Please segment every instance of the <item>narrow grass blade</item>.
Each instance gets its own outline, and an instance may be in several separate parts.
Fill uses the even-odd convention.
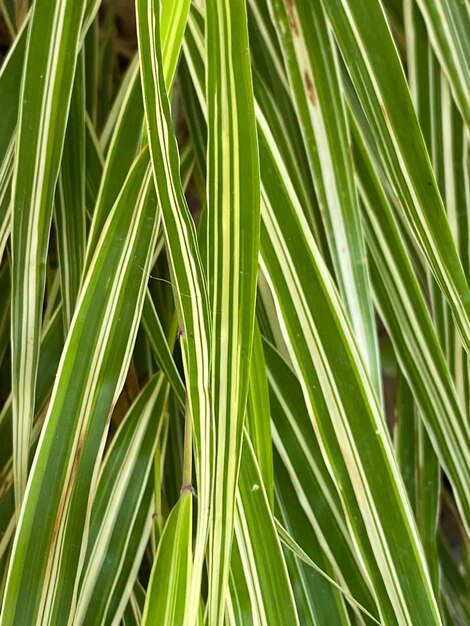
[[[14,7],[12,0],[0,0],[0,9],[7,28],[8,32],[12,39],[14,39],[16,34],[15,14]]]
[[[194,609],[199,603],[201,578],[209,524],[209,506],[212,458],[211,431],[212,423],[209,396],[210,337],[209,310],[207,293],[194,223],[185,200],[180,179],[179,154],[173,130],[163,68],[160,44],[159,2],[155,4],[148,0],[138,0],[136,5],[143,94],[154,180],[161,206],[166,247],[174,291],[175,302],[182,334],[182,352],[186,381],[188,407],[194,423],[194,443],[198,498],[197,507],[197,525],[191,587],[191,602],[187,605],[193,607],[192,614],[187,616],[193,624],[196,617]]]
[[[86,106],[86,113],[95,126],[97,122],[97,109],[99,70],[98,45],[99,25],[98,20],[94,19],[87,31],[84,41],[83,49],[85,68],[85,84]]]
[[[41,344],[38,377],[35,402],[35,419],[37,420],[43,411],[50,396],[54,380],[64,343],[61,308],[55,312],[49,323],[44,327]],[[12,467],[13,444],[12,439],[12,399],[10,394],[5,403],[0,414],[0,471],[3,477],[8,473],[9,477],[3,485],[7,489],[13,480]]]
[[[139,59],[138,54],[135,54],[129,63],[124,75],[123,75],[112,105],[106,119],[105,125],[99,136],[99,143],[102,153],[107,155],[110,147],[110,143],[116,131],[119,120],[123,113],[123,109],[127,109],[126,104],[132,84],[135,80],[138,71]],[[141,103],[142,116],[143,118],[143,106]],[[89,118],[93,119],[91,114]]]
[[[179,2],[173,2],[162,0],[162,9],[160,18],[162,41],[163,72],[168,86],[172,84],[181,50],[181,43],[183,40],[187,19],[191,4],[190,0],[182,0]]]
[[[11,158],[7,170],[1,173],[5,175],[4,179],[0,179],[0,263],[2,262],[9,237],[11,229],[11,193],[12,165],[12,158]]]
[[[148,156],[144,154],[137,160],[115,205],[84,283],[62,357],[39,446],[33,465],[25,501],[16,534],[1,621],[2,626],[30,623],[45,625],[52,623],[68,624],[75,604],[79,576],[83,562],[89,514],[90,500],[97,478],[97,459],[102,453],[108,417],[123,385],[139,321],[156,233],[155,226],[156,199],[152,192],[151,177],[147,166]]]
[[[149,293],[147,292],[144,305],[142,321],[153,352],[158,365],[167,377],[179,403],[180,407],[184,408],[185,398],[185,389],[172,355],[166,338],[154,305]]]
[[[21,81],[28,31],[26,23],[16,37],[6,57],[3,61],[0,71],[0,97],[2,104],[2,123],[0,126],[0,156],[1,170],[3,170],[5,160],[9,159],[8,154],[11,145],[13,146],[18,117]]]
[[[273,507],[274,491],[274,482],[273,459],[270,414],[269,392],[267,380],[267,373],[261,334],[257,322],[255,326],[250,376],[250,383],[246,419],[246,427],[256,455],[269,503]]]
[[[8,569],[12,539],[16,528],[17,521],[15,512],[14,487],[12,464],[13,447],[12,434],[12,399],[9,395],[0,414],[0,475],[1,479],[0,502],[0,557],[6,565],[5,574]],[[31,454],[34,453],[44,417],[43,413],[52,388],[64,341],[62,316],[60,309],[52,317],[49,323],[44,326],[40,354],[35,404],[35,422],[32,433],[31,448]],[[3,599],[4,583],[3,579],[2,592],[2,601]]]
[[[257,618],[257,614],[252,608],[247,578],[244,573],[237,541],[234,541],[232,545],[231,566],[229,580],[229,588],[226,599],[226,620],[227,626],[254,626]]]
[[[123,621],[124,626],[141,626],[143,613],[145,604],[145,591],[140,583],[136,581],[135,585],[124,614]]]
[[[425,424],[440,460],[454,486],[456,497],[466,525],[470,529],[470,463],[470,434],[467,421],[462,412],[453,382],[428,311],[427,304],[416,278],[388,203],[358,133],[355,133],[355,152],[358,183],[363,201],[366,236],[371,255],[370,267],[379,312],[392,339],[398,359],[420,407]]]
[[[257,112],[260,141],[263,210],[262,249],[262,267],[274,295],[284,340],[302,385],[305,401],[316,433],[322,443],[322,451],[328,467],[340,489],[348,522],[352,525],[354,541],[368,571],[382,615],[390,623],[425,624],[441,622],[425,563],[425,559],[380,410],[374,397],[336,293],[312,236],[266,119],[259,108]],[[400,570],[416,582],[414,593],[401,584]],[[394,547],[397,542],[407,545],[406,553],[395,559]],[[389,487],[384,488],[383,476],[390,480]]]
[[[456,561],[451,548],[448,544],[448,541],[442,535],[439,539],[439,558],[441,566],[441,572],[442,580],[441,587],[444,605],[446,606],[448,614],[448,624],[462,624],[462,626],[468,626],[470,623],[470,591],[468,583],[468,570],[460,566]]]
[[[114,438],[105,460],[99,477],[91,514],[90,531],[80,587],[79,597],[73,623],[88,626],[115,623],[120,619],[130,596],[150,533],[152,521],[153,493],[152,468],[157,441],[161,435],[163,418],[168,394],[168,386],[160,373],[150,381],[134,403]]]
[[[86,173],[86,206],[88,215],[93,215],[103,174],[104,164],[104,159],[95,130],[88,115],[85,119],[86,127],[86,140],[85,151]]]
[[[308,556],[304,562],[298,558],[299,554],[306,555],[290,536],[289,532],[276,520],[279,536],[284,546],[296,546],[284,550],[288,570],[295,597],[300,623],[308,623],[314,625],[320,625],[330,620],[336,624],[345,626],[351,624],[346,607],[342,597],[334,587],[338,584],[324,571],[329,569],[329,565],[324,556],[310,528],[304,529],[303,535],[315,553],[322,566],[310,567],[312,562]],[[278,499],[277,503],[282,522],[291,531],[299,530],[299,523],[302,519],[302,515],[296,517],[296,504],[299,508],[298,502],[289,502],[289,509],[293,519],[293,525],[289,524],[283,504]]]
[[[430,39],[452,87],[452,90],[468,129],[470,129],[470,42],[469,38],[470,26],[470,11],[468,3],[445,0],[416,0],[425,19]]]
[[[185,610],[188,602],[192,560],[191,546],[192,514],[192,501],[193,495],[188,491],[184,491],[177,504],[171,512],[164,529],[159,545],[152,570],[142,621],[142,626],[152,626],[156,624],[163,626],[171,626],[184,623]],[[191,607],[195,613],[197,618],[197,607]]]
[[[265,340],[264,345],[269,380],[273,443],[275,447],[276,509],[287,523],[293,538],[312,559],[324,559],[327,572],[331,568],[334,577],[344,589],[372,614],[376,616],[375,600],[371,591],[371,584],[348,529],[337,489],[322,456],[318,442],[311,434],[311,425],[300,384],[293,372],[277,351]],[[318,546],[320,554],[313,550],[313,546]],[[287,521],[292,517],[292,522]]]
[[[142,140],[144,117],[138,60],[137,56],[131,66],[129,81],[109,145],[93,212],[93,217],[87,242],[87,257],[86,266],[90,263],[106,220],[118,195],[124,179],[139,150]]]
[[[96,124],[97,132],[100,133],[105,124],[109,109],[111,108],[115,95],[115,89],[114,78],[118,72],[117,56],[113,53],[118,43],[118,31],[117,27],[118,11],[118,7],[112,2],[107,8],[99,25],[98,50],[99,64],[98,85],[97,83],[98,90],[96,104]]]
[[[16,502],[18,513],[24,494],[28,472],[29,439],[34,413],[34,402],[45,279],[45,264],[53,206],[53,196],[59,169],[69,105],[79,46],[84,4],[66,0],[52,5],[46,0],[37,0],[34,5],[29,25],[25,65],[23,77],[13,182],[12,261],[12,360],[14,431],[14,461]]]
[[[84,19],[83,17],[82,30],[81,40],[83,44],[83,42],[90,28],[98,13],[101,4],[101,0],[85,0],[84,5],[85,3]]]
[[[20,94],[21,80],[27,37],[27,29],[25,24],[15,39],[7,56],[4,60],[0,72],[0,102],[2,102],[2,122],[0,126],[0,263],[2,259],[11,228],[11,182],[13,167],[13,162]]]
[[[262,168],[270,172],[269,183],[263,178],[262,268],[269,280],[283,328],[283,332],[295,370],[301,383],[313,427],[320,440],[324,457],[339,487],[345,509],[357,544],[370,572],[379,570],[383,580],[378,582],[378,600],[384,619],[405,624],[440,624],[440,618],[431,587],[420,543],[380,409],[364,370],[337,295],[301,214],[294,210],[295,198],[274,146],[265,147],[261,142]],[[401,582],[410,576],[416,581],[413,593]],[[393,548],[397,543],[408,548],[397,558]],[[263,131],[269,143],[268,129],[263,126]]]
[[[12,466],[13,449],[12,444],[12,400],[11,395],[6,400],[0,414],[0,440],[3,444],[0,448],[0,473],[1,479],[0,502],[0,516],[1,520],[0,537],[0,556],[8,566],[10,543],[16,528],[16,521],[14,495],[14,484]],[[35,420],[32,432],[30,452],[32,456],[37,446],[38,439],[44,420],[44,413],[51,391],[64,342],[61,310],[59,309],[51,317],[50,321],[45,324],[41,348],[36,391],[35,412]],[[5,580],[3,580],[2,589],[3,594]]]
[[[407,52],[410,80],[410,90],[429,153],[441,195],[446,201],[451,199],[445,174],[446,168],[444,157],[443,132],[448,106],[444,106],[445,99],[450,100],[449,86],[430,44],[425,23],[415,1],[406,3],[404,12],[407,40]],[[454,350],[456,329],[444,296],[431,273],[427,271],[433,321],[446,358],[451,362]],[[446,202],[446,208],[453,237],[457,246],[458,240],[456,224],[453,218],[454,207],[452,202]]]
[[[373,145],[369,143],[368,148],[374,156],[374,164],[379,171],[384,170],[387,180],[398,200],[400,213],[420,247],[439,286],[448,301],[460,332],[465,349],[470,353],[470,293],[469,286],[458,255],[419,125],[417,121],[401,64],[381,4],[378,0],[372,0],[366,4],[359,0],[343,0],[333,3],[327,1],[323,3],[358,98],[358,110],[354,109],[364,135],[370,140],[370,130],[374,136]]]
[[[327,24],[321,3],[298,0],[286,3],[282,0],[270,0],[288,71],[290,84],[301,126],[317,195],[325,227],[339,289],[351,322],[357,342],[379,398],[381,393],[377,339],[370,281],[365,262],[365,244],[360,217],[358,198],[354,183],[352,160],[350,153],[346,109],[340,81],[340,74],[336,48],[332,33]]]
[[[71,98],[70,109],[56,194],[55,219],[60,270],[63,307],[63,316],[65,327],[69,328],[78,296],[84,267],[85,245],[85,192],[86,184],[85,171],[85,89],[84,58],[81,54],[78,61],[74,85]]]
[[[413,509],[425,552],[436,597],[439,598],[439,567],[437,551],[437,532],[439,511],[440,489],[440,469],[439,462],[413,400],[413,395],[404,378],[400,376],[398,385],[396,414],[397,420],[395,427],[395,438],[398,462]]]
[[[11,283],[10,264],[7,262],[3,264],[0,270],[0,294],[2,294],[2,299],[0,303],[0,366],[8,348],[10,331],[10,311],[11,289]]]
[[[287,624],[299,624],[295,603],[284,557],[275,526],[273,514],[270,507],[250,440],[245,436],[243,443],[236,503],[237,511],[235,522],[235,539],[245,580],[254,623],[266,626],[283,626]]]
[[[273,4],[268,0],[249,0],[250,47],[252,51],[252,63],[254,70],[254,81],[255,97],[259,104],[262,100],[266,107],[274,106],[279,116],[273,124],[273,132],[282,146],[281,151],[289,168],[294,186],[303,206],[305,207],[308,218],[322,251],[328,256],[329,252],[312,177],[310,163],[307,153],[303,133],[295,107],[295,100],[291,91],[286,67],[283,58],[282,50],[276,30],[276,25],[271,18],[269,7]]]
[[[95,130],[90,119],[87,114],[86,119],[86,184],[86,201],[87,213],[89,216],[93,215],[100,187],[104,165],[104,159]]]
[[[235,491],[240,460],[242,432],[247,400],[252,349],[259,242],[260,204],[259,167],[249,51],[245,0],[209,0],[206,4],[206,53],[207,65],[206,86],[208,114],[207,233],[207,273],[212,315],[211,392],[216,430],[216,454],[209,555],[209,577],[208,620],[215,626],[222,625],[228,579],[235,509]]]

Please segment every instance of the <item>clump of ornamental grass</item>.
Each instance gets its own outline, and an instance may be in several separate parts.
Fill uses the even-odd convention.
[[[124,626],[470,625],[469,578],[470,548],[470,285],[470,8],[460,0],[170,0],[102,1],[0,0],[0,559],[1,626]]]

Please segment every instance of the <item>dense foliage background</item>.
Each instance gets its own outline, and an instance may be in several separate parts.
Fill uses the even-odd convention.
[[[293,0],[60,0],[0,0],[0,564],[1,626],[132,625],[398,625],[470,625],[470,285],[470,6],[466,0]]]

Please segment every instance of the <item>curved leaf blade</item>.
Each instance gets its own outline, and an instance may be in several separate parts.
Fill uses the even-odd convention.
[[[206,85],[208,118],[207,179],[207,277],[212,316],[211,395],[215,426],[215,468],[210,535],[208,617],[210,623],[217,626],[223,623],[235,513],[235,494],[248,392],[253,340],[260,220],[260,193],[258,152],[249,51],[246,0],[207,0],[206,5]]]
[[[96,460],[102,452],[108,417],[123,384],[139,322],[151,256],[156,237],[155,220],[156,200],[152,192],[150,172],[147,168],[148,156],[144,153],[136,162],[116,203],[83,286],[59,367],[45,423],[35,458],[14,544],[1,620],[2,626],[30,623],[46,625],[52,622],[67,624],[75,603],[79,576],[83,561],[91,495],[96,478]]]

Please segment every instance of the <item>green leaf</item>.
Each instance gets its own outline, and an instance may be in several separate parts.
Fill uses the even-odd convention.
[[[429,37],[436,53],[450,81],[452,89],[468,129],[470,125],[470,42],[468,35],[470,31],[470,10],[467,2],[455,2],[447,0],[416,0],[424,16],[429,33]]]
[[[378,309],[393,342],[397,356],[422,412],[422,417],[434,447],[455,488],[456,497],[466,525],[470,529],[470,466],[468,460],[470,453],[470,436],[466,418],[463,414],[458,398],[423,295],[406,252],[390,207],[361,141],[359,134],[355,132],[356,166],[364,209],[364,218],[368,245],[371,253],[371,273],[376,296]]]
[[[100,184],[94,203],[93,218],[87,242],[87,267],[94,253],[106,220],[119,193],[123,181],[140,148],[142,137],[144,118],[138,61],[137,56],[129,69],[129,80],[122,98],[122,103],[110,142],[102,174],[100,176]]]
[[[374,164],[379,171],[383,168],[399,204],[399,211],[417,242],[440,288],[448,301],[460,332],[466,350],[470,353],[470,292],[467,279],[458,256],[420,128],[417,121],[401,64],[379,0],[372,0],[366,4],[359,0],[344,0],[344,2],[323,2],[358,99],[354,113],[357,117],[364,135],[370,140],[370,130],[374,138],[369,150],[374,154]]]
[[[7,261],[0,270],[0,291],[3,295],[2,301],[0,304],[0,366],[2,363],[9,344],[10,318],[11,283],[10,265]]]
[[[64,306],[64,323],[67,330],[69,328],[78,296],[84,267],[85,245],[86,234],[85,229],[85,190],[86,186],[85,171],[85,107],[84,60],[81,54],[78,63],[72,95],[61,166],[57,185],[55,219],[57,234],[61,282]]]
[[[16,130],[20,96],[21,79],[27,36],[27,27],[23,26],[2,64],[0,71],[0,100],[2,104],[2,122],[0,126],[0,261],[2,260],[7,240],[10,234],[11,224],[11,184]]]
[[[183,363],[186,377],[188,408],[194,422],[194,442],[198,500],[197,525],[191,588],[191,601],[187,606],[192,608],[192,621],[197,617],[194,608],[199,604],[201,577],[209,523],[209,504],[211,481],[212,449],[211,435],[212,415],[209,399],[210,334],[208,297],[197,240],[196,230],[184,196],[180,178],[179,154],[173,131],[160,46],[159,3],[155,6],[150,0],[138,0],[136,6],[144,104],[154,180],[161,206],[163,227],[176,307],[181,331]]]
[[[87,214],[93,215],[98,194],[104,166],[104,159],[95,130],[88,115],[85,120],[86,124],[86,196]]]
[[[439,462],[414,403],[411,391],[404,379],[400,376],[398,384],[395,435],[398,461],[410,501],[412,505],[425,552],[435,593],[437,598],[439,591],[439,566],[437,554],[437,531],[439,511],[440,487],[440,473]]]
[[[246,435],[243,442],[238,490],[236,499],[237,511],[235,522],[235,532],[236,550],[238,551],[242,570],[238,575],[238,581],[242,575],[246,586],[247,598],[252,615],[253,623],[272,626],[299,623],[292,590],[283,553],[277,534],[274,521],[252,445]],[[234,580],[237,586],[237,576]]]
[[[148,541],[152,522],[152,466],[158,440],[161,436],[163,417],[168,394],[168,385],[164,383],[162,375],[157,375],[146,386],[130,410],[115,436],[102,467],[92,507],[89,535],[77,606],[73,620],[75,624],[83,624],[87,626],[116,622],[121,616],[129,599],[145,547]]]
[[[263,192],[262,267],[268,278],[282,322],[283,333],[295,371],[300,380],[314,431],[321,443],[323,454],[339,488],[347,518],[376,589],[381,612],[384,618],[406,624],[439,624],[440,620],[419,541],[381,412],[363,366],[337,294],[301,213],[295,210],[296,202],[291,186],[273,145],[261,143],[261,165],[270,174],[268,186],[263,176]],[[406,576],[413,576],[414,592],[401,582]],[[405,551],[398,556],[393,549],[398,543]]]
[[[190,8],[191,0],[182,0],[179,2],[172,2],[163,0],[160,21],[160,25],[162,40],[162,49],[163,71],[167,85],[172,84],[180,53],[181,44],[185,31],[187,18]]]
[[[151,347],[157,363],[167,377],[178,400],[180,407],[184,407],[185,397],[185,388],[175,364],[167,341],[153,302],[149,293],[147,292],[144,305],[142,321]]]
[[[28,474],[29,440],[34,413],[34,401],[39,351],[39,342],[45,281],[45,264],[53,206],[53,196],[59,169],[80,39],[80,33],[85,5],[68,0],[51,5],[47,0],[36,0],[29,24],[25,64],[20,97],[21,101],[13,178],[12,223],[12,356],[15,496],[18,512],[22,501]]]
[[[41,345],[35,403],[35,423],[33,427],[31,443],[31,454],[35,450],[43,421],[46,403],[49,398],[64,342],[63,333],[63,324],[61,312],[59,309],[44,327]],[[0,517],[1,521],[0,532],[0,558],[6,555],[11,546],[11,540],[15,531],[16,525],[12,463],[13,448],[12,433],[12,401],[11,394],[6,400],[0,415],[0,476],[2,476],[2,488],[0,494]]]
[[[302,130],[317,195],[325,227],[339,289],[367,369],[379,396],[381,392],[378,358],[378,348],[370,282],[365,261],[365,245],[360,216],[357,192],[354,185],[352,161],[350,153],[346,111],[340,80],[336,47],[331,31],[328,27],[321,3],[298,0],[286,3],[282,0],[270,0],[283,51],[291,88]],[[267,115],[268,124],[271,118]]]
[[[215,626],[222,625],[229,571],[235,509],[235,494],[238,467],[240,462],[242,432],[247,401],[253,337],[260,221],[260,185],[256,127],[249,55],[246,8],[246,0],[209,0],[206,4],[206,51],[207,67],[206,84],[208,120],[207,233],[207,274],[212,316],[211,389],[212,408],[215,421],[215,468],[209,553],[209,575],[208,620]]]
[[[384,419],[367,377],[337,294],[316,246],[279,151],[262,112],[258,109],[263,210],[262,247],[262,268],[267,277],[281,322],[281,329],[297,374],[301,382],[308,411],[315,431],[321,442],[323,455],[339,489],[348,522],[353,530],[353,537],[368,571],[382,614],[391,623],[440,623],[436,601],[433,595],[422,549],[384,424]],[[400,581],[411,575],[421,592],[412,592]],[[398,557],[393,548],[397,544],[409,546]]]
[[[253,349],[250,376],[250,385],[246,418],[246,428],[253,446],[260,469],[268,499],[272,507],[274,495],[274,482],[273,459],[270,417],[270,408],[266,366],[261,335],[257,323],[255,323]]]
[[[145,602],[145,591],[137,580],[134,586],[134,588],[123,616],[123,622],[124,626],[141,626],[143,613]]]
[[[292,370],[277,351],[269,343],[264,342],[270,391],[276,486],[276,511],[296,542],[309,557],[317,562],[324,563],[323,568],[337,580],[343,589],[376,617],[376,606],[363,566],[349,532],[339,496],[316,439],[311,432],[311,425],[300,384]],[[311,595],[318,593],[318,581],[321,589],[325,581],[310,580],[304,583]],[[315,607],[315,597],[306,605],[301,603],[298,610],[301,615],[311,605],[311,612],[315,614],[323,609]],[[329,599],[335,605],[338,599],[334,597]],[[296,584],[294,591],[299,592]],[[332,590],[328,588],[328,597]],[[299,575],[304,576],[302,569]]]
[[[188,589],[190,584],[192,560],[191,547],[191,531],[192,501],[193,495],[188,491],[183,491],[176,505],[172,510],[165,526],[154,561],[142,619],[142,626],[149,626],[157,623],[162,626],[172,626],[185,623],[185,611],[189,596]]]
[[[109,411],[117,400],[129,362],[142,306],[156,232],[154,227],[156,199],[151,190],[151,178],[147,166],[148,156],[144,153],[136,162],[114,207],[82,288],[77,308],[62,356],[39,447],[31,471],[31,476],[15,539],[2,616],[2,626],[27,623],[48,624],[52,622],[67,623],[76,600],[76,592],[85,543],[91,489],[96,481],[96,460],[101,456]]]

